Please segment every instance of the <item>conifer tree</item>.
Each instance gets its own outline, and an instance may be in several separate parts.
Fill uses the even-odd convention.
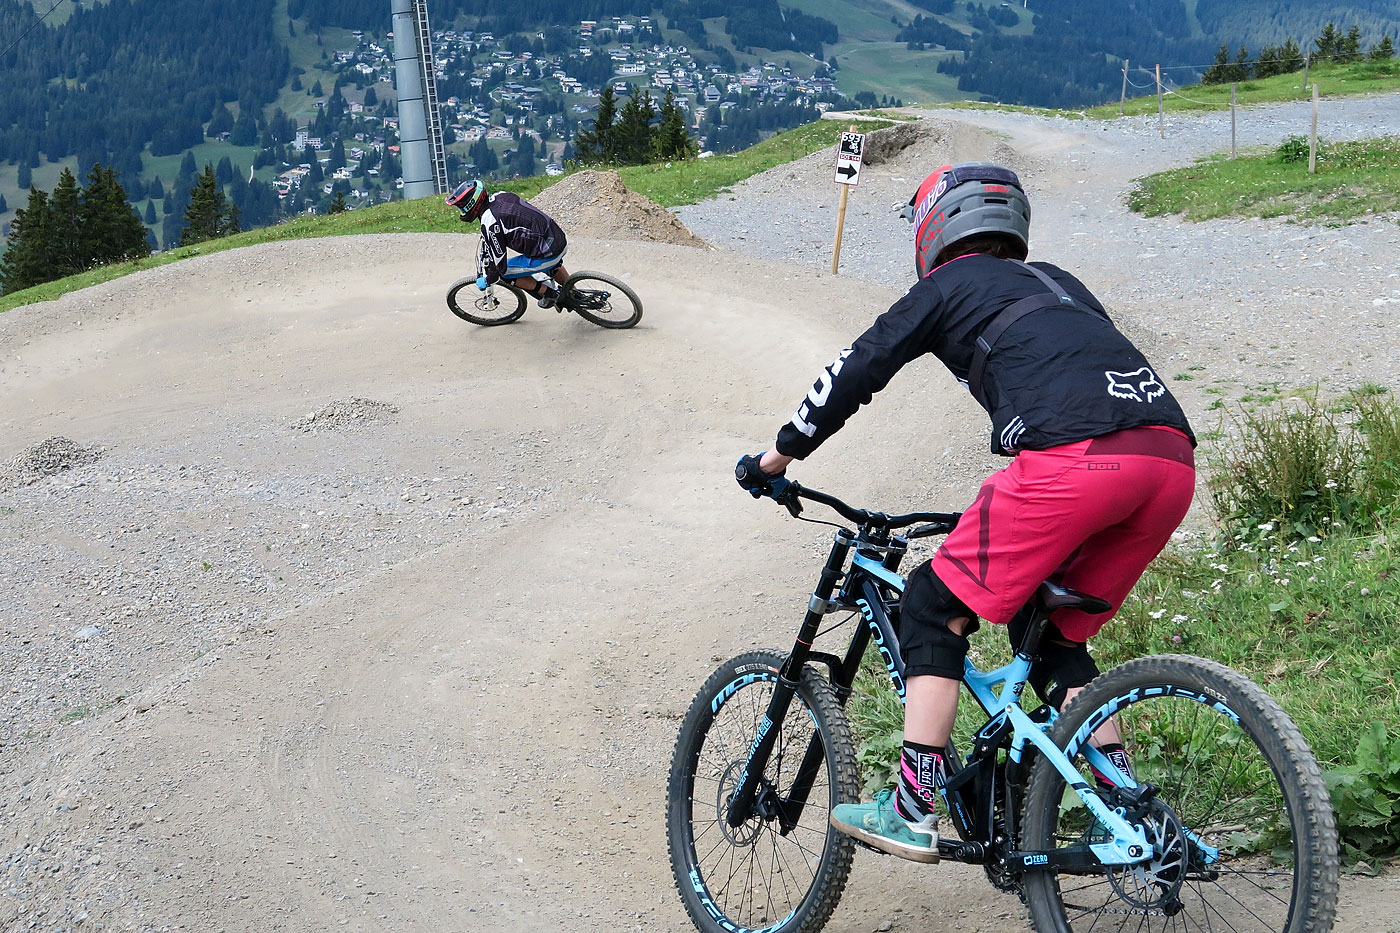
[[[1378,44],[1373,47],[1369,54],[1370,59],[1378,61],[1387,60],[1394,56],[1394,46],[1390,36],[1387,33]]]
[[[157,221],[157,216],[154,204],[154,200],[148,200],[145,213],[143,220],[146,225],[153,226]]]
[[[1230,67],[1228,43],[1222,43],[1216,54],[1214,61],[1204,72],[1202,78],[1202,84],[1217,84],[1229,82]]]
[[[1346,63],[1360,60],[1362,56],[1360,49],[1360,30],[1358,25],[1353,25],[1345,36],[1340,40],[1337,57],[1337,61]]]
[[[0,213],[5,213],[9,210],[6,199],[3,194],[0,194]]]
[[[49,200],[49,217],[47,225],[47,242],[52,278],[59,278],[83,271],[92,264],[86,255],[86,246],[80,211],[80,192],[75,176],[65,167]]]
[[[48,198],[46,193],[31,186],[27,208],[18,209],[12,223],[6,251],[0,258],[0,289],[9,294],[52,279],[47,238]]]
[[[91,264],[104,264],[143,257],[149,254],[146,229],[136,211],[127,201],[125,192],[118,180],[114,169],[95,164],[89,174],[80,209],[84,238],[84,250]],[[148,201],[150,222],[154,224],[155,216]]]
[[[350,209],[345,199],[344,191],[337,190],[334,197],[327,209],[327,214],[337,214],[346,212]]]
[[[179,237],[179,245],[186,246],[222,236],[225,232],[227,209],[224,197],[215,177],[213,167],[207,163],[195,186],[190,193],[190,202],[184,213],[185,226]]]
[[[591,129],[578,131],[575,148],[578,161],[582,164],[607,163],[615,161],[617,156],[617,148],[614,122],[617,112],[616,97],[610,84],[605,86],[600,96],[596,115]]]
[[[617,150],[617,161],[623,164],[641,164],[647,161],[651,153],[651,123],[656,111],[648,89],[642,88],[632,94],[622,109],[616,128]]]
[[[668,88],[659,113],[660,122],[655,139],[655,153],[658,159],[664,160],[677,159],[687,159],[695,156],[695,144],[689,134],[683,115],[672,90]]]
[[[1324,27],[1323,33],[1314,40],[1315,52],[1316,57],[1325,60],[1330,60],[1338,53],[1342,39],[1334,23],[1330,22]]]
[[[236,201],[228,200],[225,215],[220,227],[220,236],[227,236],[241,232],[241,210]]]

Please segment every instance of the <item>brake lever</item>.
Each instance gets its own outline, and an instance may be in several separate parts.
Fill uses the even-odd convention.
[[[775,500],[786,507],[793,518],[800,517],[802,510],[802,506],[797,494],[797,483],[792,483],[779,497],[775,497]]]

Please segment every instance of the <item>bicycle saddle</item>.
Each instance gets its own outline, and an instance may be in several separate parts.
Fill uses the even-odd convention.
[[[1112,611],[1114,607],[1106,600],[1059,585],[1047,580],[1041,584],[1036,593],[1036,598],[1039,605],[1048,612],[1060,609],[1074,609],[1090,614],[1098,614]]]

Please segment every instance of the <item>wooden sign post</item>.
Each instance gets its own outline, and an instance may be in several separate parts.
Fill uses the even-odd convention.
[[[858,184],[860,170],[866,134],[856,132],[856,125],[851,125],[849,131],[843,133],[837,150],[837,159],[834,180],[841,187],[831,272],[837,274],[839,261],[848,196],[850,189]]]

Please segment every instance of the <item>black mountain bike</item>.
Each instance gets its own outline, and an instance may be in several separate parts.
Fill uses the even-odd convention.
[[[1095,930],[1325,933],[1332,926],[1340,861],[1334,817],[1318,764],[1295,724],[1269,696],[1239,673],[1212,661],[1181,655],[1150,655],[1099,675],[1060,715],[1046,705],[1028,712],[1020,705],[1025,682],[1049,613],[1062,607],[1107,612],[1107,602],[1046,582],[1035,595],[1031,626],[1011,663],[984,673],[967,661],[963,684],[988,716],[984,725],[946,748],[950,773],[942,792],[948,815],[937,849],[941,858],[982,865],[994,887],[1021,896],[1039,933]],[[859,800],[855,750],[843,709],[864,656],[872,644],[902,702],[905,685],[896,631],[903,580],[896,571],[911,539],[951,531],[958,513],[885,514],[856,509],[831,496],[792,483],[780,500],[797,517],[801,498],[829,506],[856,527],[839,527],[791,651],[755,651],[732,658],[710,676],[683,717],[668,783],[667,830],[675,882],[694,925],[707,933],[812,933],[823,926],[841,898],[857,842],[829,825],[832,807]],[[1112,716],[1137,775],[1124,775],[1088,739]],[[818,649],[818,638],[837,630],[850,639],[842,654]],[[1097,783],[1090,765],[1113,782]]]
[[[643,310],[641,301],[633,290],[619,279],[601,272],[581,271],[569,276],[561,287],[555,307],[558,312],[572,311],[591,322],[605,328],[619,329],[632,327],[640,321]],[[460,318],[480,326],[492,326],[512,323],[524,314],[531,296],[514,284],[513,279],[531,276],[534,272],[527,271],[507,276],[484,291],[477,291],[475,277],[463,278],[451,284],[446,299],[449,309]],[[459,301],[459,295],[465,288],[470,302]]]

